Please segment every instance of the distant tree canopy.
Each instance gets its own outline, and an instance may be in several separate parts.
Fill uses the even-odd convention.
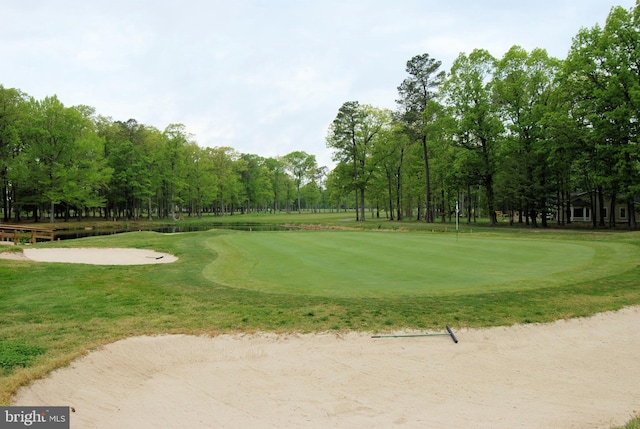
[[[199,147],[182,124],[170,124],[162,131],[133,120],[117,121],[96,114],[93,108],[85,106],[66,106],[55,96],[37,100],[17,90],[0,86],[0,180],[2,221],[19,220],[27,217],[37,221],[99,216],[108,219],[166,218],[175,220],[182,216],[202,216],[203,212],[218,215],[284,209],[317,209],[321,207],[324,193],[323,175],[319,174],[314,155],[307,155],[300,166],[296,166],[297,152],[278,158],[264,158],[251,154],[242,154],[229,147]],[[293,166],[290,176],[287,166]]]
[[[326,143],[338,165],[331,171],[317,165],[315,156],[299,150],[273,159],[239,152],[229,147],[200,147],[182,124],[168,124],[163,131],[130,119],[123,121],[101,116],[88,106],[66,106],[55,96],[37,100],[14,88],[0,87],[0,184],[2,221],[25,218],[54,220],[98,216],[108,219],[167,218],[284,210],[355,209],[356,221],[371,216],[397,220],[415,218],[430,222],[450,220],[457,204],[468,222],[481,215],[495,225],[500,212],[512,221],[543,227],[551,216],[560,224],[568,223],[572,195],[586,195],[593,215],[593,226],[614,226],[617,206],[625,205],[629,227],[635,228],[636,201],[640,196],[640,152],[638,143],[640,98],[640,5],[629,10],[613,7],[604,25],[580,29],[565,60],[550,58],[544,49],[527,50],[515,45],[499,59],[482,48],[459,54],[448,72],[441,70],[441,62],[424,53],[406,61],[407,77],[399,84],[396,112],[351,100],[342,104],[328,130]]]
[[[334,150],[334,159],[339,163],[328,180],[330,195],[341,195],[344,200],[352,193],[355,207],[364,206],[362,195],[368,195],[367,205],[378,214],[381,206],[389,219],[413,216],[431,222],[440,216],[445,222],[459,202],[469,222],[481,212],[494,225],[498,220],[497,212],[507,213],[510,220],[537,226],[553,216],[561,225],[570,222],[569,209],[572,195],[580,193],[589,201],[594,225],[604,226],[605,212],[611,227],[616,223],[616,206],[626,205],[625,220],[632,229],[636,227],[636,201],[640,196],[640,152],[638,142],[640,102],[640,5],[629,10],[619,7],[612,8],[604,27],[583,28],[575,37],[566,60],[551,58],[544,49],[527,50],[515,45],[501,58],[495,58],[483,48],[459,55],[448,73],[439,71],[441,63],[425,54],[415,56],[406,63],[408,76],[398,87],[398,110],[384,126],[371,148],[366,144],[369,119],[357,101],[347,102],[340,108],[327,136],[327,146]]]

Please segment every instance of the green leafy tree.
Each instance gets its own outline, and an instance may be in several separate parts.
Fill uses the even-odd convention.
[[[359,102],[355,101],[346,102],[340,107],[337,115],[330,127],[329,134],[327,137],[327,147],[334,149],[334,153],[333,160],[345,165],[350,165],[352,190],[355,192],[356,216],[356,220],[360,220],[360,211],[358,205],[359,201],[358,194],[358,167],[360,155],[358,147],[359,143],[358,132],[359,125],[362,120],[362,114]],[[347,175],[342,168],[337,177],[341,178],[338,182],[343,183]]]
[[[339,210],[344,210],[345,212],[350,208],[355,207],[355,203],[353,191],[353,183],[352,170],[350,165],[346,163],[339,163],[332,171],[327,174],[326,185],[329,203],[331,204]]]
[[[195,143],[192,142],[187,145],[185,153],[185,170],[186,176],[185,181],[186,185],[185,192],[187,193],[188,209],[189,216],[195,215],[199,218],[201,218],[208,202],[213,201],[217,184],[212,161],[207,155],[206,151]]]
[[[11,211],[10,201],[15,200],[15,182],[10,181],[10,173],[12,166],[16,161],[16,157],[22,152],[22,141],[20,136],[21,132],[20,128],[25,114],[25,108],[28,101],[26,95],[19,90],[11,88],[6,88],[0,84],[0,191],[2,195],[2,203],[3,221],[8,222]]]
[[[442,222],[452,215],[461,185],[456,169],[454,168],[456,156],[460,149],[453,144],[451,137],[455,124],[454,120],[445,106],[436,101],[430,100],[424,112],[425,120],[425,132],[428,137],[428,143],[432,153],[432,176],[434,184],[434,188],[437,192],[434,201],[435,210],[440,214]]]
[[[271,195],[271,182],[269,181],[268,174],[265,164],[265,159],[257,155],[249,154],[241,154],[237,164],[243,190],[243,200],[246,204],[246,210],[249,212],[253,210],[257,210],[266,206],[266,202]]]
[[[391,126],[391,113],[386,110],[378,109],[368,105],[361,105],[357,102],[345,102],[339,110],[337,115],[330,127],[329,133],[327,137],[327,146],[334,149],[334,160],[350,165],[352,176],[352,184],[356,197],[356,220],[365,221],[365,194],[368,182],[373,176],[377,168],[377,164],[372,157],[375,145],[379,143],[380,133]]]
[[[175,212],[176,206],[182,207],[183,200],[177,197],[184,186],[186,149],[190,143],[189,136],[183,124],[171,124],[162,132],[165,138],[164,153],[164,164],[165,180],[167,184],[168,192],[168,204],[171,220],[178,220]]]
[[[463,53],[459,55],[452,66],[451,73],[444,87],[448,103],[451,107],[451,113],[456,122],[454,139],[456,144],[470,152],[475,159],[471,163],[475,168],[475,174],[485,188],[490,219],[490,225],[495,225],[497,221],[495,206],[495,199],[494,180],[498,166],[497,151],[500,138],[503,131],[503,124],[498,116],[496,103],[494,102],[491,82],[495,71],[495,59],[485,50],[475,50],[468,55]]]
[[[578,124],[583,121],[577,120],[570,93],[567,89],[561,68],[556,77],[558,84],[554,88],[551,95],[546,113],[542,119],[546,132],[546,138],[550,142],[547,154],[548,167],[551,173],[556,195],[558,214],[557,220],[558,224],[564,225],[571,222],[571,194],[577,187],[576,185],[585,172],[579,165],[581,159],[584,159],[581,150],[584,145],[583,130]]]
[[[236,170],[234,166],[239,157],[238,153],[231,147],[215,147],[207,149],[207,155],[211,161],[213,166],[213,171],[216,176],[217,187],[214,202],[215,215],[223,215],[228,212],[231,212],[233,203],[237,198],[237,193],[239,178]]]
[[[267,176],[270,183],[269,189],[272,191],[272,208],[274,212],[278,212],[281,207],[280,203],[283,195],[283,191],[286,187],[287,174],[286,173],[286,163],[282,158],[278,157],[276,158],[267,158],[265,161],[265,167],[267,170]]]
[[[518,46],[513,46],[496,65],[496,69],[493,81],[493,89],[500,108],[499,112],[508,131],[503,160],[513,160],[511,167],[512,173],[508,179],[512,186],[517,188],[516,199],[520,206],[520,212],[527,212],[527,224],[531,220],[532,225],[536,226],[538,214],[547,212],[547,198],[552,192],[552,182],[549,177],[551,173],[548,156],[553,142],[547,139],[548,135],[544,119],[551,107],[551,98],[557,82],[556,78],[560,65],[559,61],[549,57],[545,50],[535,49],[530,53]],[[546,223],[546,216],[542,216],[543,223]]]
[[[386,199],[385,206],[387,208],[389,220],[395,220],[397,210],[397,216],[398,220],[402,220],[402,213],[401,211],[403,163],[405,158],[405,152],[410,144],[408,135],[400,124],[396,123],[392,123],[390,127],[381,130],[379,138],[379,144],[376,145],[372,154],[374,164],[379,166],[379,171],[375,179],[380,182],[376,187],[378,189],[378,193]]]
[[[82,168],[78,168],[78,162],[86,153],[89,148],[95,148],[94,144],[89,143],[93,137],[89,135],[92,127],[90,122],[78,109],[65,107],[56,97],[47,97],[41,101],[31,99],[30,108],[29,126],[25,135],[29,142],[27,150],[32,167],[32,173],[30,177],[37,191],[36,202],[49,205],[50,222],[55,222],[56,204],[67,203],[67,192],[74,190],[73,200],[80,201],[78,185],[73,185],[68,182],[81,180],[78,174],[86,172],[86,165]],[[92,193],[94,189],[88,184],[82,188],[87,193]],[[84,180],[89,180],[91,176],[84,176]]]
[[[301,211],[301,186],[307,182],[315,173],[317,166],[315,155],[311,155],[303,151],[294,151],[284,156],[283,159],[285,162],[285,167],[292,176],[295,182],[297,194],[297,209],[300,214]]]
[[[78,217],[82,217],[84,211],[84,216],[89,216],[89,209],[104,208],[106,199],[103,191],[107,187],[113,172],[112,168],[108,167],[106,158],[104,156],[104,141],[98,134],[94,114],[96,109],[86,106],[76,106],[72,108],[81,113],[84,119],[84,125],[74,143],[74,155],[66,169],[60,175],[63,185],[64,200],[66,205],[65,220],[69,217],[68,208],[73,207]]]
[[[107,197],[106,218],[117,217],[123,214],[129,219],[134,219],[140,216],[142,209],[146,205],[148,218],[152,217],[151,206],[151,200],[155,193],[155,189],[158,185],[158,180],[155,176],[158,172],[162,142],[160,130],[143,125],[132,119],[113,122],[107,119],[102,119],[99,126],[99,134],[105,139],[105,155],[108,160],[108,164],[113,170]]]
[[[610,227],[616,223],[615,209],[618,198],[622,198],[627,204],[630,228],[636,225],[634,201],[640,190],[638,164],[639,159],[638,140],[640,101],[640,26],[640,5],[634,8],[628,11],[621,7],[612,8],[604,27],[583,28],[575,37],[565,65],[565,71],[575,105],[576,117],[585,120],[581,124],[585,137],[585,147],[583,153],[590,158],[588,163],[593,171],[594,183],[600,197],[606,191],[610,204]],[[602,226],[604,216],[599,213]],[[604,208],[601,199],[599,207]]]

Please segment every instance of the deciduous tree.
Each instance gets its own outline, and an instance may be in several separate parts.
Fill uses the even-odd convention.
[[[379,139],[381,132],[391,126],[391,111],[379,109],[369,105],[361,105],[357,102],[346,102],[341,106],[336,117],[331,125],[327,140],[327,146],[334,149],[334,160],[350,165],[352,173],[352,183],[356,198],[356,220],[365,221],[365,195],[367,184],[373,175],[377,166],[377,162],[371,158],[375,145],[381,143]]]
[[[315,155],[311,155],[303,151],[294,151],[284,156],[283,159],[285,163],[285,167],[293,177],[296,185],[297,197],[297,207],[299,214],[301,211],[301,196],[300,191],[303,184],[315,174],[317,166]]]
[[[535,49],[529,53],[519,46],[513,46],[496,64],[496,69],[492,84],[499,110],[507,131],[504,159],[513,161],[511,174],[508,181],[513,188],[517,188],[517,201],[520,206],[519,211],[527,214],[527,225],[530,221],[536,227],[538,214],[543,213],[542,222],[546,225],[547,200],[552,191],[548,156],[552,142],[547,139],[548,135],[544,119],[551,107],[551,98],[557,82],[556,78],[560,65],[559,61],[549,57],[544,49]]]
[[[10,201],[15,198],[14,190],[10,180],[10,173],[11,165],[16,162],[16,158],[22,150],[21,132],[20,128],[24,122],[25,107],[28,100],[26,95],[17,89],[11,88],[6,88],[0,84],[0,189],[2,202],[3,219],[6,223],[9,219],[11,210]]]
[[[490,225],[495,225],[497,221],[495,207],[494,179],[498,167],[497,150],[500,136],[503,130],[503,125],[497,114],[497,106],[494,101],[491,83],[495,70],[495,60],[488,51],[477,49],[467,55],[463,53],[459,55],[452,66],[451,73],[444,87],[448,102],[452,109],[452,114],[456,122],[454,139],[457,145],[469,151],[479,161],[472,163],[478,167],[475,173],[485,188],[490,219]]]

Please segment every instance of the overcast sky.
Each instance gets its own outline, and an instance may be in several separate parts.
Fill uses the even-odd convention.
[[[171,123],[182,123],[200,146],[229,146],[240,152],[270,157],[301,149],[316,156],[320,165],[334,166],[324,140],[329,126],[342,103],[353,100],[383,108],[396,109],[397,87],[406,76],[405,63],[415,55],[426,53],[441,61],[446,72],[459,53],[483,47],[499,58],[514,44],[528,49],[545,48],[553,57],[564,58],[578,29],[604,23],[612,6],[634,7],[635,0],[554,0],[523,1],[505,0],[179,0],[0,0],[0,85],[17,88],[38,100],[54,94],[67,106],[82,104],[94,107],[98,114],[125,121],[131,118],[162,130]]]

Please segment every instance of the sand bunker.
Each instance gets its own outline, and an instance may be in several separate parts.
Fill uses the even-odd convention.
[[[455,330],[460,343],[454,344],[449,336],[433,337],[373,339],[365,333],[289,335],[264,334],[205,337],[174,335],[129,338],[104,347],[18,392],[13,405],[73,405],[72,427],[95,428],[287,428],[392,428],[606,428],[624,423],[640,411],[640,306],[616,312],[544,325],[531,325],[480,330]]]
[[[0,253],[0,258],[18,260],[27,260],[44,262],[78,263],[100,265],[137,265],[167,263],[175,262],[178,258],[170,254],[157,252],[152,250],[127,248],[25,248],[22,253],[14,252],[4,252]]]

